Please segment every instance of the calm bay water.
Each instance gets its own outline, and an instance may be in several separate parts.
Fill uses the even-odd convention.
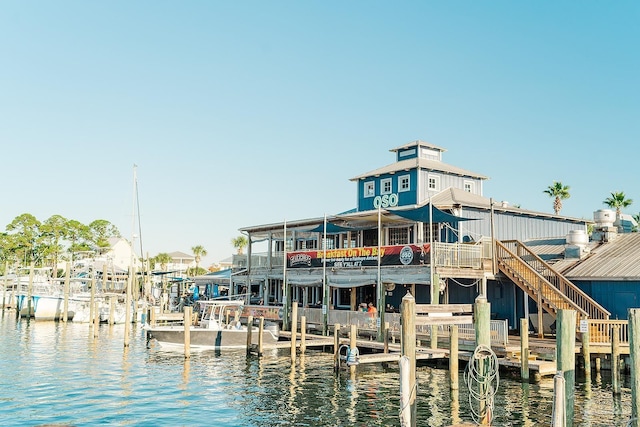
[[[186,363],[182,354],[161,351],[153,345],[147,346],[144,331],[133,326],[129,348],[123,348],[124,325],[102,326],[96,339],[87,324],[17,321],[11,312],[0,318],[0,426],[33,426],[52,424],[82,426],[105,425],[130,426],[399,426],[399,388],[397,367],[361,366],[353,379],[348,373],[334,374],[331,355],[312,350],[300,357],[292,370],[287,350],[271,351],[261,358],[245,358],[244,351],[196,352]],[[525,384],[502,377],[496,397],[494,426],[548,426],[552,417],[553,379],[545,379],[539,384]],[[462,382],[457,400],[451,395],[447,370],[421,366],[418,373],[418,426],[444,426],[463,421],[472,422],[466,387]],[[630,390],[624,387],[622,397],[613,398],[608,376],[594,375],[589,386],[579,382],[576,392],[575,426],[625,426],[630,416]]]

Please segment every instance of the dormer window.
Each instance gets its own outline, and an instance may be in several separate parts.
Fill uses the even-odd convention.
[[[391,194],[392,192],[392,179],[390,178],[386,178],[388,179],[383,179],[380,181],[381,185],[381,193],[382,195],[387,194]]]
[[[364,197],[374,197],[375,195],[375,182],[373,181],[369,181],[364,183]]]

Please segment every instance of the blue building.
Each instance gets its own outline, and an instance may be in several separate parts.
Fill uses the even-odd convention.
[[[574,308],[581,318],[608,318],[609,312],[589,296],[587,286],[577,287],[552,267],[554,259],[541,257],[525,243],[553,238],[567,246],[566,239],[584,239],[593,221],[527,210],[485,197],[482,186],[488,177],[443,162],[443,148],[418,140],[390,150],[396,156],[392,163],[351,178],[357,187],[356,207],[337,214],[328,216],[246,227],[240,229],[249,239],[248,254],[234,256],[234,269],[230,280],[233,293],[253,293],[270,305],[285,305],[285,311],[292,300],[304,305],[332,309],[355,310],[361,303],[372,302],[385,310],[396,311],[405,292],[411,292],[419,303],[471,303],[482,292],[492,304],[492,316],[516,325],[518,318],[535,314],[538,320],[535,325],[542,330],[544,314],[553,317],[559,308]],[[252,247],[259,242],[266,242],[266,251],[258,253]]]

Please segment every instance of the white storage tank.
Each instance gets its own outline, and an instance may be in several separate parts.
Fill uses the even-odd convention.
[[[586,246],[589,240],[588,236],[585,230],[578,229],[576,230],[570,230],[566,238],[566,243],[569,245]]]
[[[594,212],[594,220],[596,227],[612,227],[614,222],[616,218],[616,214],[614,210],[606,209],[602,209]]]

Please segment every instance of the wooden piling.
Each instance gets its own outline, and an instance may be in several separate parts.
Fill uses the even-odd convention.
[[[630,350],[630,365],[631,409],[631,418],[636,419],[640,417],[640,309],[636,308],[628,309],[629,344]]]
[[[8,274],[9,263],[5,261],[4,274],[4,282],[3,293],[2,308],[2,312],[4,313],[6,306],[6,296],[7,288],[9,283]]]
[[[567,425],[571,427],[574,416],[574,400],[575,378],[575,343],[576,321],[576,310],[562,309],[558,311],[556,321],[556,344],[557,348],[556,361],[558,371],[562,371],[565,381],[565,412]]]
[[[249,355],[251,351],[252,339],[253,315],[249,315],[247,319],[247,327],[246,348],[246,354]]]
[[[459,390],[459,356],[458,325],[450,325],[450,348],[449,361],[450,383],[450,390]]]
[[[96,275],[95,271],[91,271],[91,282],[90,301],[90,305],[89,322],[90,326],[96,326],[94,320],[95,299],[96,291]]]
[[[596,373],[600,373],[601,369],[601,359],[600,357],[596,357],[595,360],[595,367]]]
[[[185,359],[190,359],[190,335],[191,317],[192,309],[189,305],[184,308],[184,355]]]
[[[384,343],[383,352],[388,354],[389,350],[389,340],[390,326],[389,322],[385,322],[384,327],[384,331],[383,335],[384,339]]]
[[[591,368],[590,345],[590,332],[588,326],[581,334],[581,341],[582,345],[581,350],[582,355],[584,364],[584,372],[586,377],[590,378],[591,374]]]
[[[405,427],[415,427],[417,410],[416,401],[417,388],[416,379],[416,340],[415,317],[416,310],[414,297],[408,292],[403,298],[401,304],[401,312],[402,332],[401,345],[402,355],[408,358],[407,368],[409,371],[408,378],[409,396],[407,404],[409,408],[410,416],[410,423]]]
[[[264,338],[263,340],[264,328],[264,317],[260,315],[259,320],[259,326],[258,347],[258,355],[260,358],[263,354],[263,350],[264,344],[263,345]]]
[[[565,409],[566,393],[566,382],[562,372],[558,371],[554,378],[554,389],[552,413],[552,420],[551,427],[566,427],[567,417]]]
[[[35,263],[31,262],[30,266],[27,298],[27,308],[26,317],[29,318],[31,317],[32,301],[33,293],[34,271],[34,264]]]
[[[129,268],[126,286],[125,299],[125,314],[124,343],[124,347],[129,347],[130,336],[132,303],[132,291],[134,272],[132,264]],[[189,319],[189,326],[191,323],[191,316]],[[185,357],[190,357],[185,354]],[[191,307],[190,312],[191,314]]]
[[[300,351],[303,355],[304,354],[306,350],[306,316],[301,316],[300,323]]]
[[[611,361],[612,383],[612,391],[614,395],[618,395],[621,393],[620,376],[620,325],[612,325],[611,332],[611,354],[612,356]]]
[[[112,325],[115,323],[115,300],[116,296],[112,295],[109,300],[110,305],[109,324]]]
[[[336,371],[338,371],[340,366],[340,358],[339,351],[340,341],[339,337],[340,333],[340,329],[341,325],[339,323],[335,323],[337,324],[334,324],[334,344],[333,348],[334,352],[334,367]]]
[[[528,328],[529,324],[529,320],[524,318],[520,320],[520,325],[521,347],[521,380],[529,382],[529,333]]]
[[[94,319],[93,317],[94,327],[93,329],[94,333],[94,338],[98,337],[99,328],[100,320],[99,303],[97,302],[95,303],[94,312]]]
[[[291,321],[290,325],[291,329],[291,359],[292,365],[296,360],[296,355],[297,333],[297,319],[298,305],[297,301],[293,301],[291,311]]]
[[[351,324],[350,331],[350,344],[349,346],[351,351],[355,351],[357,347],[357,325],[353,324]],[[357,365],[353,364],[350,366],[350,370],[351,374],[354,374],[356,370],[356,366]]]
[[[70,272],[71,266],[70,262],[66,262],[66,268],[64,285],[63,296],[64,300],[63,305],[62,321],[67,323],[68,319],[69,300],[70,284]]]
[[[490,304],[483,293],[476,298],[474,306],[474,320],[476,343],[476,347],[484,346],[491,349],[490,332]],[[491,412],[488,407],[489,403],[486,398],[482,398],[479,402],[479,412],[480,416],[478,421],[479,425],[489,425],[491,421]],[[482,376],[488,375],[489,361],[481,358],[478,362],[478,369]],[[486,396],[488,384],[478,384],[480,396]]]

